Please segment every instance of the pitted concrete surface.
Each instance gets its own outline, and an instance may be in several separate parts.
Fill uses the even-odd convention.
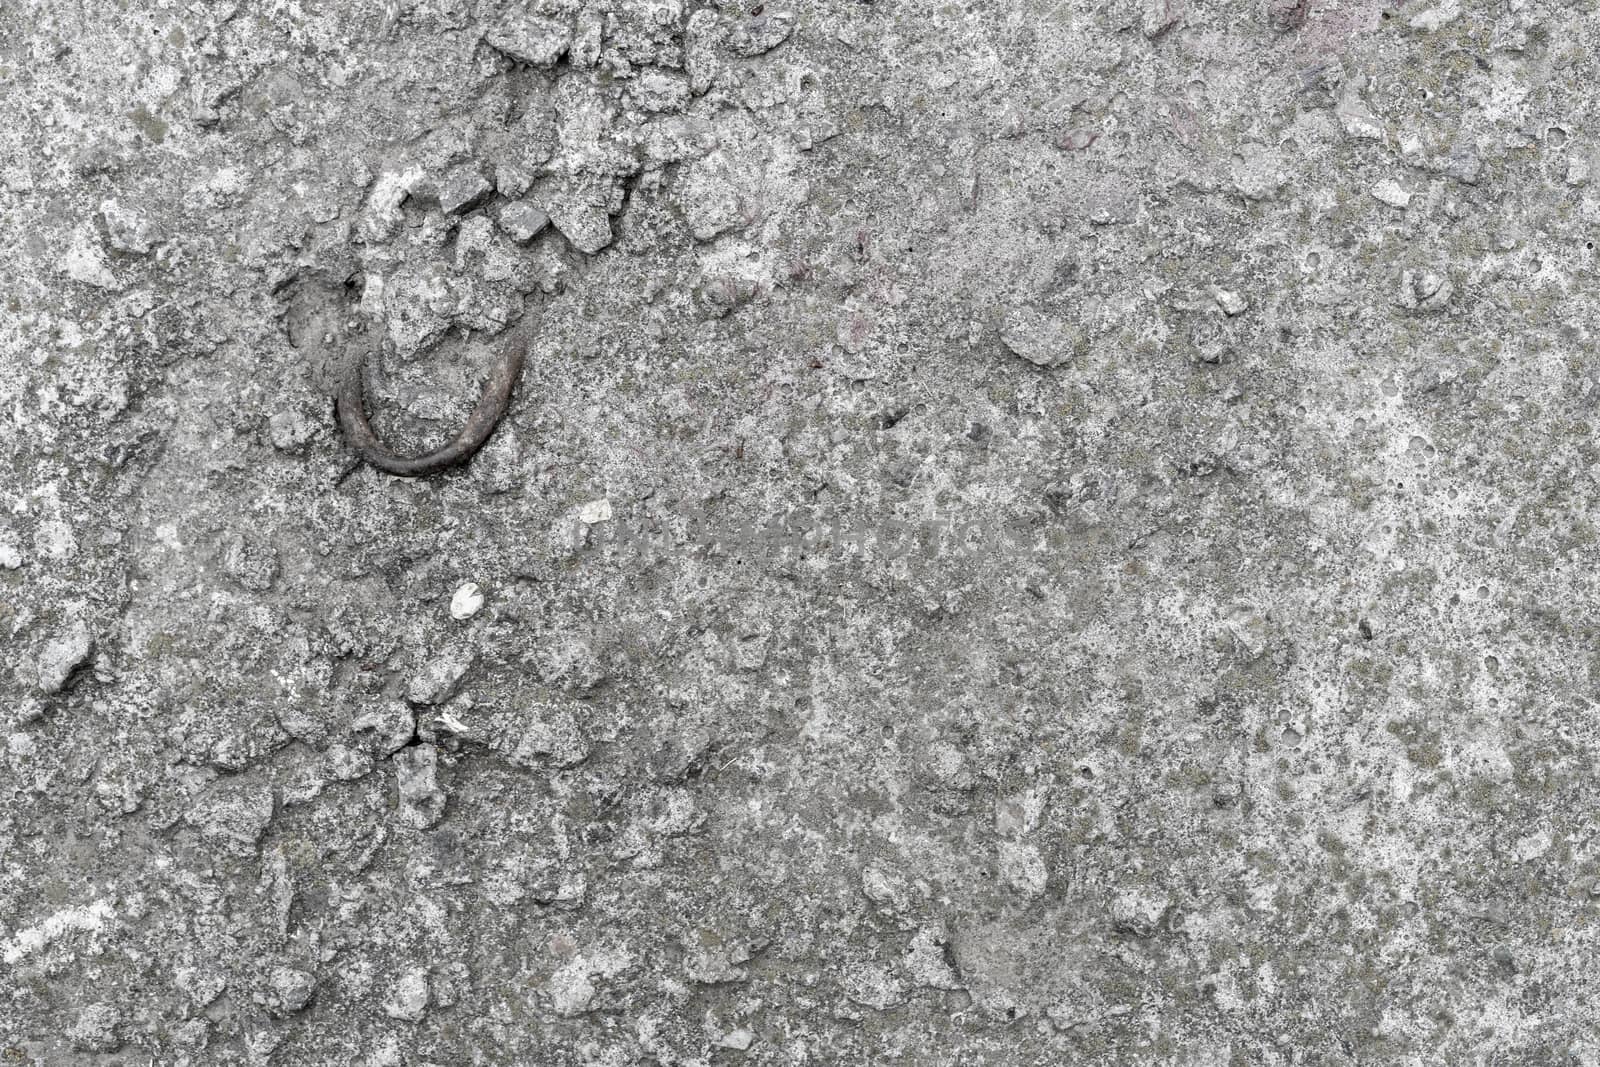
[[[24,1065],[1112,1065],[1600,1065],[1597,482],[1600,19],[1590,5],[1529,0],[1135,0],[1040,2],[585,0],[17,1],[0,9],[0,798],[0,1063]],[[342,443],[330,399],[347,373],[362,373],[375,428],[395,450],[425,452],[462,426],[508,330],[533,336],[512,408],[485,449],[452,474],[402,481],[362,465]]]

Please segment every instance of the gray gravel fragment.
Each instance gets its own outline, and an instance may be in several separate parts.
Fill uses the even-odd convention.
[[[316,426],[300,409],[287,409],[274,413],[268,420],[269,436],[274,448],[287,453],[297,454],[302,453],[318,431]]]
[[[116,250],[138,255],[150,254],[158,239],[158,232],[154,223],[139,212],[114,200],[105,200],[100,205],[100,213],[106,225],[110,246]]]
[[[365,711],[353,720],[350,730],[355,746],[372,758],[384,758],[396,752],[413,739],[416,733],[416,719],[412,709],[398,701],[390,701]]]
[[[506,205],[499,210],[498,222],[502,230],[513,240],[524,244],[530,241],[545,229],[550,220],[545,211],[526,201],[518,201]]]
[[[343,745],[335,745],[330,747],[324,755],[324,765],[330,778],[339,781],[352,781],[360,778],[371,772],[374,765],[372,757],[357,749]],[[389,752],[397,750],[410,736],[397,742]],[[377,747],[382,748],[387,742],[380,741]]]
[[[454,169],[440,182],[438,195],[441,209],[447,214],[463,214],[482,204],[493,193],[493,187],[479,166],[475,164],[467,164]]]
[[[47,695],[59,693],[67,687],[78,671],[88,665],[95,651],[95,641],[87,626],[80,622],[75,622],[46,642],[38,655],[35,667],[38,691]]]
[[[187,820],[197,828],[206,844],[240,855],[254,855],[274,814],[274,798],[271,790],[259,785],[225,781],[210,788],[196,799],[186,813]]]
[[[436,779],[438,752],[433,745],[419,744],[399,750],[394,756],[399,811],[398,815],[404,825],[417,830],[432,828],[443,816],[447,797]]]
[[[557,198],[547,205],[550,218],[556,229],[580,252],[593,255],[610,245],[614,237],[609,211],[605,206],[596,203],[580,194]]]
[[[424,706],[440,705],[447,702],[455,695],[473,664],[475,656],[471,649],[464,647],[450,647],[442,650],[425,663],[407,684],[406,699],[412,704]]]
[[[429,1002],[429,986],[427,970],[415,966],[403,972],[395,981],[389,995],[384,1004],[384,1011],[389,1017],[413,1023],[420,1022],[426,1013]]]
[[[578,14],[569,52],[569,60],[576,69],[587,69],[594,67],[599,59],[603,47],[604,19],[600,11],[586,7]]]
[[[565,20],[526,13],[513,13],[506,16],[484,36],[487,43],[512,58],[536,67],[551,67],[566,52],[572,39],[571,25]]]
[[[205,966],[196,965],[178,967],[174,973],[177,986],[194,1007],[203,1008],[211,1004],[224,992],[228,984],[225,976]]]
[[[761,13],[737,22],[728,38],[729,47],[735,55],[747,58],[758,56],[772,50],[787,40],[794,29],[794,16],[792,12],[765,9],[765,5],[761,5]]]
[[[1212,286],[1211,293],[1217,305],[1228,318],[1240,316],[1250,308],[1248,299],[1236,291]]]
[[[122,283],[117,279],[99,238],[92,225],[85,223],[73,231],[68,246],[59,261],[61,272],[70,280],[98,289],[115,291],[122,289]]]
[[[921,987],[944,990],[961,989],[961,981],[949,961],[949,935],[940,929],[925,926],[914,934],[907,947],[902,964],[911,982]]]
[[[568,768],[583,762],[589,756],[590,748],[572,711],[566,707],[536,706],[521,714],[512,731],[508,754],[517,765],[531,768],[546,764],[559,768]]]
[[[705,94],[711,87],[721,70],[720,47],[725,38],[725,32],[716,12],[708,8],[701,8],[690,15],[686,29],[684,57],[684,66],[688,74],[691,92],[697,96]]]
[[[1432,270],[1422,270],[1406,269],[1401,275],[1399,292],[1395,301],[1402,306],[1413,310],[1430,312],[1442,310],[1449,302],[1454,292],[1454,285],[1449,277]]]
[[[280,966],[272,969],[267,976],[267,983],[258,998],[269,1013],[278,1017],[293,1015],[309,1007],[317,989],[317,981],[314,975],[302,969]]]
[[[689,164],[682,172],[675,197],[691,233],[697,241],[711,241],[742,224],[746,219],[735,164],[721,152],[708,155]]]
[[[80,1011],[68,1034],[72,1046],[75,1050],[92,1053],[111,1053],[121,1049],[123,1042],[118,1032],[123,1021],[115,1008],[106,1004],[93,1004]]]
[[[1373,186],[1371,193],[1374,198],[1392,207],[1403,209],[1409,205],[1412,195],[1398,182],[1392,179],[1386,179]]]
[[[1009,351],[1038,366],[1046,368],[1060,367],[1078,355],[1084,344],[1082,332],[1076,325],[1062,320],[1031,313],[1016,316],[1001,332],[1001,341]]]
[[[691,100],[691,87],[689,81],[679,75],[664,71],[646,71],[629,87],[629,101],[642,111],[650,113],[669,113],[682,111]]]

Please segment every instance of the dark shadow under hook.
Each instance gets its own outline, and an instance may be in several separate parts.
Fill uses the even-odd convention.
[[[335,401],[337,418],[348,445],[362,460],[383,471],[403,477],[420,477],[433,474],[466,461],[489,439],[508,408],[526,357],[526,333],[519,327],[506,336],[500,359],[491,374],[481,397],[459,434],[443,447],[420,456],[406,457],[395,454],[379,440],[370,425],[365,410],[362,364],[359,359],[347,372]]]

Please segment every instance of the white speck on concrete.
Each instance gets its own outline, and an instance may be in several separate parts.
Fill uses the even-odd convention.
[[[1371,195],[1378,200],[1390,206],[1400,209],[1404,209],[1409,205],[1411,198],[1411,193],[1406,190],[1396,181],[1392,179],[1387,179],[1372,186]]]

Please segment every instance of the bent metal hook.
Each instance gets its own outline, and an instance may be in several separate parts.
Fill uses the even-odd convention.
[[[399,456],[386,447],[372,430],[365,411],[362,361],[357,360],[344,378],[335,402],[337,418],[348,445],[362,460],[381,470],[403,477],[420,477],[430,475],[466,461],[488,440],[507,410],[526,357],[526,334],[521,327],[511,330],[505,339],[500,359],[491,374],[481,397],[459,434],[445,446],[415,458]]]

